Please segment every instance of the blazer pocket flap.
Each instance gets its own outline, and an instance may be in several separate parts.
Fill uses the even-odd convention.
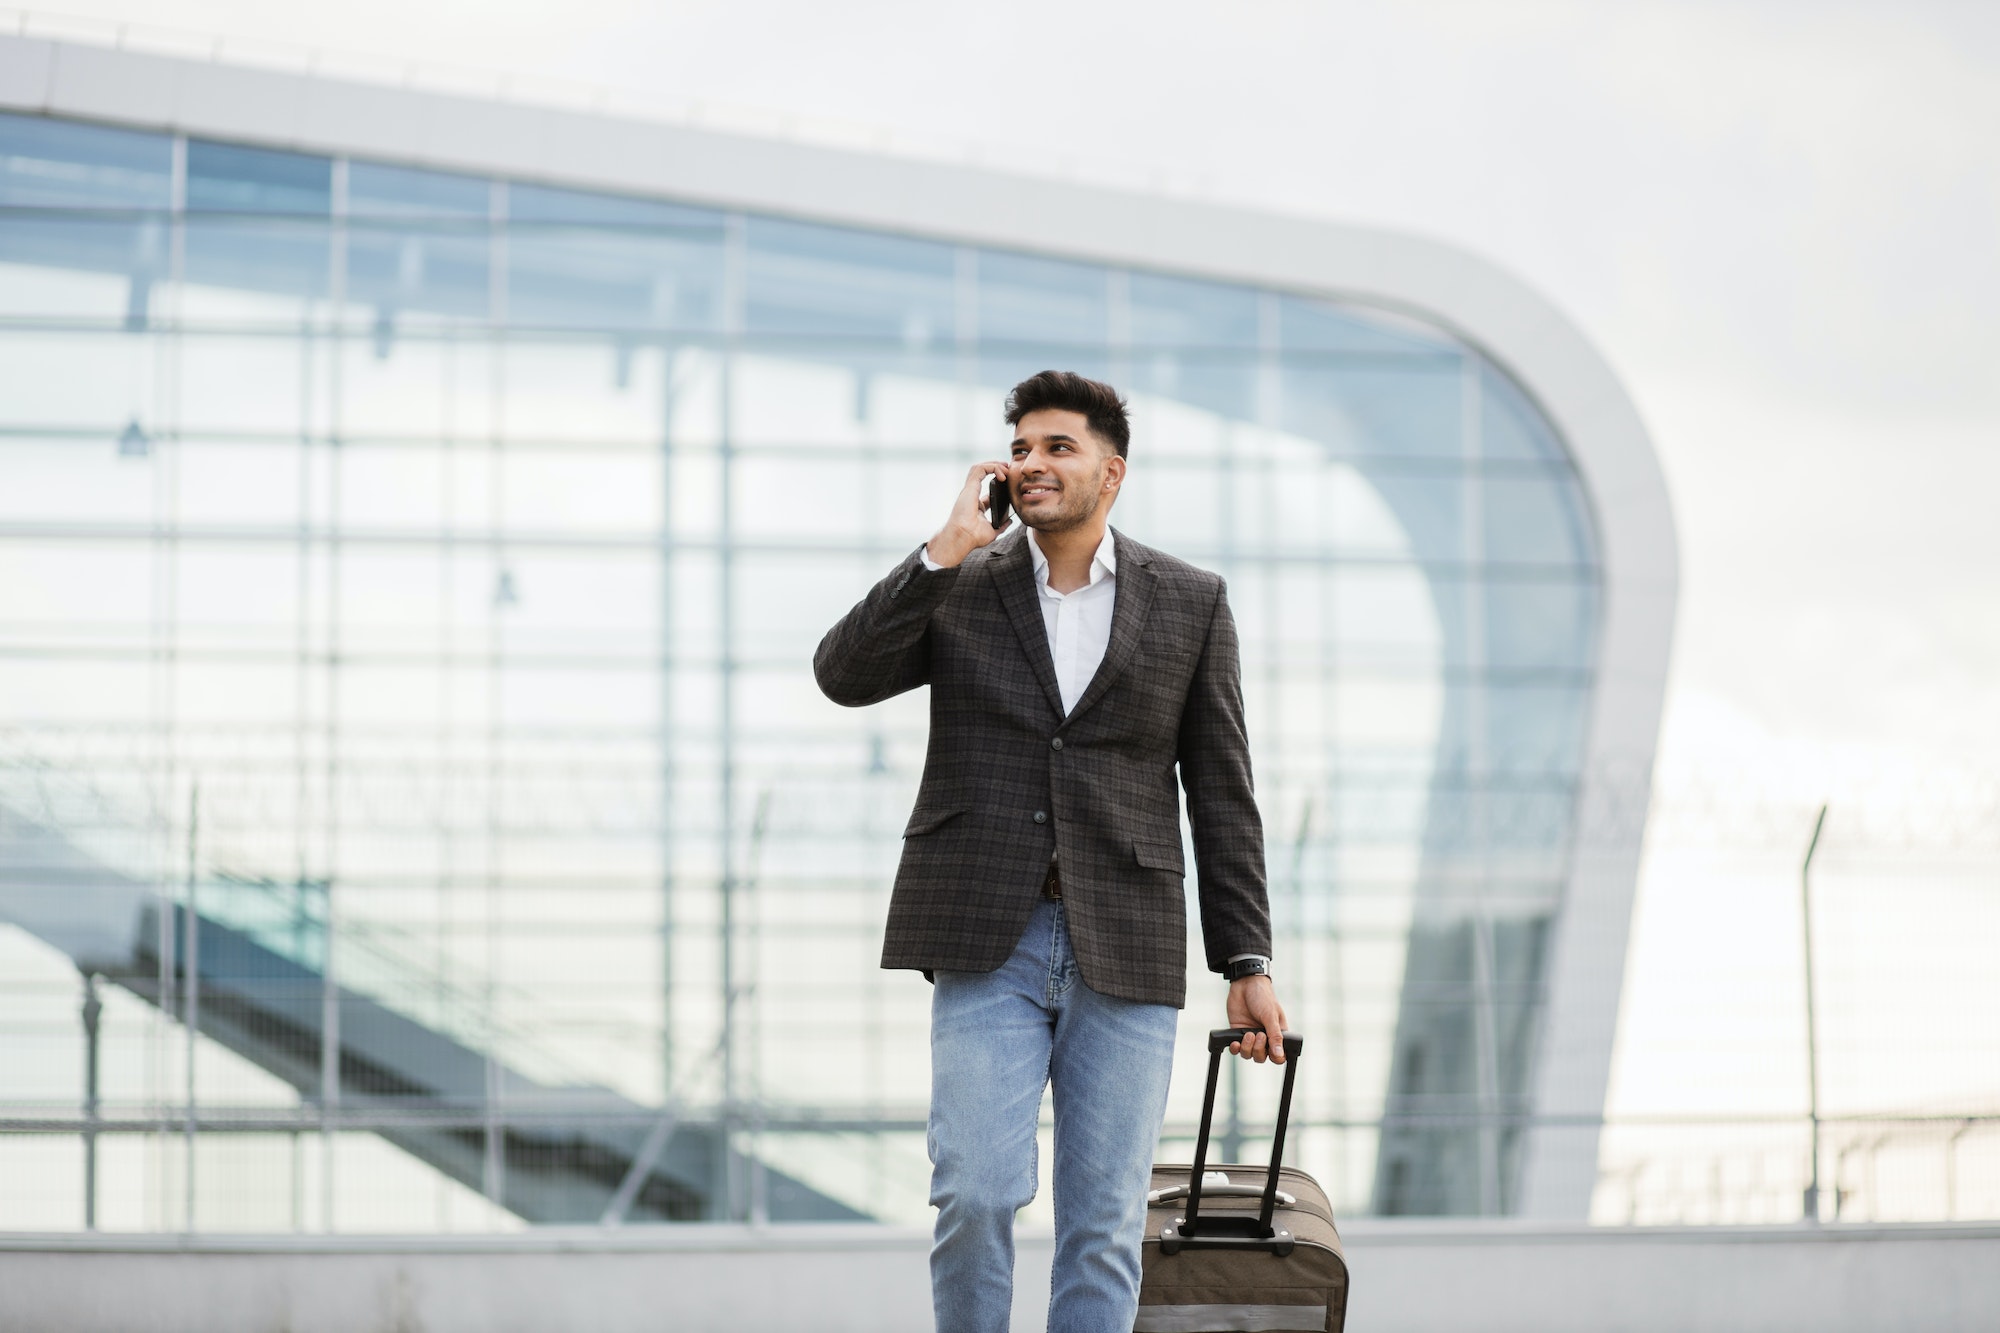
[[[902,836],[906,838],[930,833],[969,809],[968,805],[944,806],[920,806],[913,810]]]
[[[1183,846],[1177,842],[1134,841],[1134,852],[1137,863],[1148,868],[1173,871],[1178,874],[1184,874]]]

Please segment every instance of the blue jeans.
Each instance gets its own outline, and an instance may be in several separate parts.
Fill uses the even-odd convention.
[[[1033,1199],[1037,1186],[1037,1129],[1044,1088],[1054,1083],[1054,1179],[1056,1234],[1049,1326],[1051,1333],[1129,1333],[1135,1320],[1150,1168],[1164,1114],[1178,1015],[1174,1007],[1131,1002],[1098,994],[1083,983],[1073,956],[1060,903],[1042,902],[1008,961],[992,973],[937,972],[932,1021],[933,1084],[927,1147],[934,1167],[930,1201],[939,1211],[930,1263],[938,1333],[1006,1333],[1011,1316],[1015,1213]]]

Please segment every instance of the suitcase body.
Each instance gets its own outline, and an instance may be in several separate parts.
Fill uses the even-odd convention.
[[[1225,1028],[1210,1034],[1210,1068],[1194,1165],[1157,1164],[1153,1169],[1136,1333],[1342,1333],[1347,1302],[1348,1274],[1329,1200],[1310,1174],[1282,1167],[1282,1152],[1300,1038],[1286,1033],[1287,1065],[1271,1163],[1267,1166],[1207,1163],[1206,1154],[1222,1052],[1242,1033]]]

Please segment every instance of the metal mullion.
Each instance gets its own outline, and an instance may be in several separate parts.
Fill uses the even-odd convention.
[[[485,1089],[483,1195],[497,1207],[505,1207],[505,1127],[501,1120],[502,1068],[497,1057],[500,947],[502,900],[497,868],[503,857],[506,787],[496,775],[487,792],[486,935],[484,994],[486,1033],[484,1056]],[[502,579],[508,578],[504,455],[507,352],[506,223],[508,199],[505,181],[493,180],[489,186],[488,318],[489,354],[489,456],[492,473],[489,489],[489,528],[495,535],[496,563]],[[505,657],[504,605],[498,584],[489,605],[487,729],[486,744],[491,774],[501,773],[505,741],[503,676]]]
[[[1493,926],[1489,899],[1492,826],[1489,790],[1493,758],[1489,751],[1487,687],[1483,679],[1486,656],[1485,579],[1476,576],[1466,579],[1461,604],[1468,681],[1466,691],[1467,761],[1473,849],[1478,870],[1473,879],[1472,953],[1476,1083],[1478,1104],[1479,1214],[1494,1215],[1505,1207],[1497,1127],[1492,1117],[1499,1115],[1499,1056],[1493,1004],[1494,972]],[[1486,547],[1484,529],[1484,478],[1478,463],[1483,454],[1480,369],[1477,354],[1468,348],[1463,352],[1460,376],[1460,434],[1466,466],[1461,494],[1465,562],[1469,570],[1481,570]]]
[[[156,883],[171,883],[173,813],[178,776],[176,733],[177,614],[174,595],[175,547],[179,527],[176,490],[178,450],[162,441],[153,455],[152,610],[153,667],[151,687],[152,737],[159,776],[154,798]],[[171,145],[169,285],[166,304],[176,316],[181,306],[186,275],[187,141],[177,134]],[[176,995],[177,943],[166,891],[157,896],[160,1003],[156,1008],[158,1036],[155,1073],[162,1078],[165,1074],[167,1026]],[[154,353],[154,428],[178,423],[179,333],[152,333]],[[166,1088],[158,1086],[159,1144],[157,1161],[162,1187],[157,1196],[161,1228],[166,1230],[169,1204],[165,1187],[168,1121]]]
[[[330,358],[328,397],[328,489],[324,536],[326,579],[325,605],[327,662],[324,681],[322,830],[323,882],[320,1017],[320,1125],[323,1231],[336,1230],[336,1143],[334,1126],[341,1102],[340,1055],[342,1039],[338,976],[340,900],[337,881],[340,845],[340,715],[341,585],[344,394],[344,347],[337,344]],[[329,302],[337,328],[345,319],[349,161],[342,156],[332,163],[329,238]]]
[[[658,769],[661,789],[659,814],[661,1003],[661,1107],[675,1105],[675,1034],[676,862],[677,848],[673,834],[674,786],[677,778],[674,685],[675,680],[674,517],[675,437],[674,420],[679,404],[680,351],[662,349],[661,456],[661,513],[658,545],[660,577]]]
[[[735,607],[734,531],[733,516],[735,452],[734,411],[735,367],[744,321],[747,220],[738,212],[727,215],[724,255],[723,312],[724,339],[720,381],[718,560],[719,590],[718,626],[719,640],[719,862],[721,997],[724,1030],[730,1031],[736,999],[735,916],[735,798],[736,792],[734,611]],[[736,1125],[737,1043],[727,1039],[720,1043],[722,1086],[716,1179],[722,1182],[721,1219],[734,1220],[744,1209],[738,1206],[744,1183],[733,1141]]]

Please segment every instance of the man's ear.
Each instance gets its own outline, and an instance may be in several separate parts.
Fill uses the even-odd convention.
[[[1104,488],[1108,491],[1115,492],[1125,478],[1127,467],[1126,459],[1115,454],[1106,461],[1104,469]]]

